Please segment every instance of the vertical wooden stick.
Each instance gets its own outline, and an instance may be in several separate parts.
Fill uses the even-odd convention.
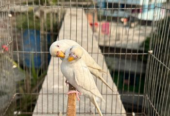
[[[67,111],[67,116],[76,116],[76,95],[74,92],[73,94],[69,94],[68,97]],[[69,91],[74,90],[76,90],[73,86],[69,84]]]

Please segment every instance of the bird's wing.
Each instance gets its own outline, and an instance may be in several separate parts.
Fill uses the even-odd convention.
[[[99,71],[103,73],[106,73],[106,71],[105,71],[101,68],[102,67],[98,65],[95,61],[85,49],[83,48],[84,53],[82,57],[82,58],[88,67],[92,68]]]
[[[78,43],[72,40],[66,39],[62,39],[64,40],[60,40],[60,41],[65,43],[66,44],[71,47],[71,46],[75,45],[79,45],[80,46]]]
[[[99,71],[94,69],[90,67],[88,67],[91,73],[96,77],[102,81],[110,90],[114,92],[116,90],[112,90],[114,89],[110,86],[109,85],[102,76],[100,72]]]
[[[97,70],[102,73],[108,73],[102,69],[101,68],[99,65],[97,66],[93,65],[92,67],[92,65],[88,65],[88,67],[93,69],[96,70]],[[96,68],[99,66],[100,68]]]
[[[95,83],[92,75],[87,67],[82,60],[81,62],[79,62],[75,68],[77,69],[75,70],[74,71],[74,75],[75,81],[79,86],[95,95],[102,99],[102,97]]]
[[[82,47],[84,54],[82,58],[88,67],[90,67],[103,73],[105,73],[107,72],[103,70],[95,61],[86,50]],[[76,42],[72,40],[66,39],[62,39],[64,40],[59,40],[65,43],[66,44],[71,47],[71,46],[76,45],[82,46]]]

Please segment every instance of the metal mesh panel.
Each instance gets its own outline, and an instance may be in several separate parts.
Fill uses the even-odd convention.
[[[156,5],[155,8],[159,8],[160,12],[157,12],[157,14],[161,17],[162,15],[166,15],[164,19],[158,22],[155,21],[153,24],[154,27],[157,27],[156,31],[152,33],[151,37],[150,46],[150,51],[151,49],[153,53],[149,55],[147,67],[146,79],[145,88],[146,99],[150,100],[149,101],[149,105],[147,102],[146,105],[148,109],[145,111],[149,114],[147,115],[159,115],[164,116],[169,115],[170,111],[168,107],[169,101],[169,76],[169,42],[169,20],[169,3],[168,3],[161,6],[160,5]],[[161,12],[165,11],[165,14],[164,14]]]
[[[15,85],[13,73],[13,68],[12,51],[12,39],[11,32],[12,32],[10,24],[11,24],[11,21],[8,16],[9,9],[7,9],[6,12],[0,12],[0,46],[0,80],[0,114],[4,114],[4,110],[8,105],[9,107],[10,102],[12,98],[15,93]],[[2,1],[0,2],[1,6],[0,9],[1,9],[6,6],[8,6],[8,2],[6,1]],[[8,51],[8,52],[5,51],[9,50]],[[7,47],[8,45],[8,49]]]
[[[48,0],[8,0],[4,1],[0,1],[0,74],[0,105],[0,115],[10,116],[14,115],[23,116],[27,115],[40,116],[66,115],[67,105],[67,94],[68,88],[65,84],[65,79],[60,70],[61,59],[50,57],[49,48],[52,43],[57,40],[68,39],[74,40],[86,49],[95,60],[107,73],[102,75],[107,82],[111,85],[115,92],[112,92],[103,84],[98,79],[94,78],[96,83],[106,102],[102,103],[100,107],[104,116],[166,116],[170,114],[169,97],[170,83],[169,74],[169,48],[170,40],[169,35],[170,12],[169,1],[163,0],[112,0],[108,1],[100,0]],[[82,96],[80,102],[77,102],[77,115],[93,115],[90,110],[94,108],[87,97]]]

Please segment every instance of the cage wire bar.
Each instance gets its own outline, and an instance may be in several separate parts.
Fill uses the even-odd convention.
[[[153,115],[166,116],[170,114],[169,101],[169,92],[170,88],[169,83],[170,79],[169,70],[170,63],[169,65],[169,43],[170,45],[169,38],[169,31],[170,27],[169,22],[169,13],[170,9],[169,2],[161,7],[157,5],[155,7],[160,9],[166,11],[166,16],[162,21],[158,22],[154,22],[154,24],[153,25],[157,27],[157,28],[156,32],[152,34],[150,45],[150,50],[154,51],[153,52],[152,54],[149,54],[148,62],[150,62],[147,65],[147,71],[145,87],[145,95],[146,95],[145,99],[148,99],[149,103],[145,103],[148,108],[146,111],[149,113],[147,114]],[[163,13],[158,14],[161,16],[162,14]]]
[[[8,101],[11,100],[12,97],[15,93],[15,85],[13,77],[13,72],[12,65],[13,67],[12,56],[12,38],[11,34],[12,30],[10,29],[12,29],[10,25],[11,22],[8,16],[9,9],[8,8],[6,12],[1,12],[0,15],[0,46],[4,49],[0,48],[0,105],[0,114],[2,115],[4,113],[3,109],[7,107],[9,105]],[[8,6],[8,2],[6,1],[0,1],[0,8],[1,10],[3,6]],[[9,51],[7,54],[6,51]],[[7,47],[8,45],[8,49]]]
[[[1,0],[0,3],[0,87],[0,116],[19,116],[23,115],[40,116],[66,115],[67,101],[67,95],[64,94],[69,90],[65,84],[65,80],[60,71],[61,59],[50,57],[49,52],[49,48],[52,42],[63,39],[71,39],[76,41],[85,48],[96,61],[108,73],[103,75],[104,79],[112,86],[115,92],[111,92],[105,85],[101,83],[98,79],[94,78],[96,83],[106,102],[102,103],[100,107],[104,116],[168,116],[170,113],[170,59],[170,1],[166,0],[112,0],[108,1],[102,0],[50,0]],[[93,106],[87,98],[81,96],[81,101],[77,103],[77,116],[92,115],[91,110]],[[95,114],[97,115],[96,109]]]

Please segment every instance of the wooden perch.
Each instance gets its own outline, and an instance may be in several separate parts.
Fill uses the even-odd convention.
[[[74,93],[71,94],[69,94],[68,97],[67,112],[67,116],[76,116],[76,94]],[[69,84],[69,91],[74,90],[76,90],[73,86]]]

